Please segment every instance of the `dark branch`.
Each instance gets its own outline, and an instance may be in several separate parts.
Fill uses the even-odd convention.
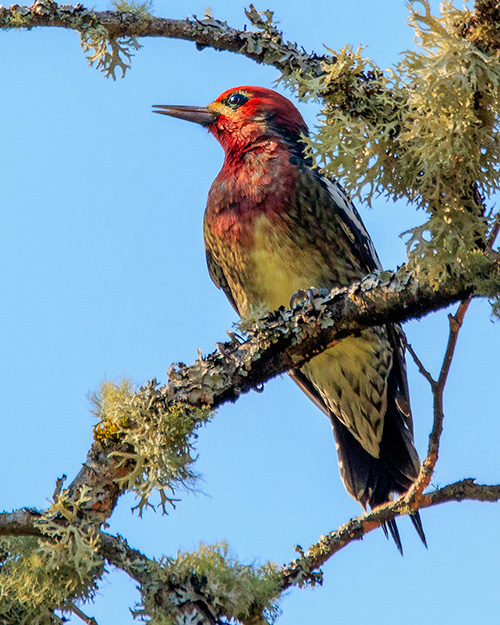
[[[38,511],[33,509],[24,508],[19,510],[11,512],[4,512],[0,514],[0,535],[7,536],[40,536],[41,534],[39,528],[35,525],[35,520],[39,519],[40,515]]]
[[[199,50],[209,46],[216,50],[234,52],[245,56],[257,62],[272,65],[281,70],[300,69],[316,74],[322,73],[323,62],[334,63],[335,57],[307,53],[297,45],[284,40],[282,34],[274,27],[266,23],[252,6],[246,13],[251,23],[261,29],[260,31],[240,30],[230,27],[226,22],[206,17],[200,20],[195,16],[181,20],[156,17],[149,15],[142,16],[132,12],[104,11],[93,11],[85,8],[81,5],[58,5],[50,0],[41,0],[30,6],[14,5],[8,8],[0,8],[0,28],[32,27],[59,27],[83,32],[87,29],[99,26],[106,28],[110,39],[144,37],[161,37],[195,42]]]
[[[67,608],[72,612],[79,618],[87,625],[99,625],[94,617],[89,617],[77,606],[71,601],[67,601],[66,604]]]
[[[474,478],[468,478],[443,487],[425,495],[423,501],[423,507],[431,507],[449,501],[454,501],[459,502],[467,500],[482,502],[496,502],[500,500],[500,485],[484,485],[476,484]]]
[[[429,485],[438,459],[441,435],[443,431],[444,411],[444,392],[459,334],[466,313],[469,307],[471,299],[469,297],[461,302],[455,315],[449,315],[449,337],[439,376],[436,382],[430,375],[425,374],[425,367],[421,371],[430,384],[433,396],[433,410],[434,414],[432,430],[430,434],[427,455],[421,466],[419,475],[417,479],[404,496],[404,500],[411,510],[419,509],[423,492]]]
[[[216,352],[188,367],[181,365],[169,371],[170,383],[161,390],[168,401],[186,401],[195,405],[205,404],[215,408],[227,401],[235,401],[239,395],[253,389],[273,377],[300,366],[335,342],[369,326],[383,325],[388,322],[401,322],[411,318],[419,318],[430,312],[465,298],[470,292],[465,284],[454,281],[443,283],[436,289],[428,284],[418,282],[402,270],[398,273],[385,272],[367,277],[359,283],[347,288],[334,290],[327,298],[315,300],[315,309],[305,304],[293,311],[282,308],[256,323],[244,344],[224,343],[224,355]],[[211,384],[211,377],[216,377],[217,387]]]
[[[450,327],[449,338],[440,373],[437,384],[442,393],[447,381],[459,334],[466,313],[470,304],[470,297],[461,303],[455,315],[449,315],[449,323]]]
[[[406,348],[410,354],[418,368],[422,376],[428,381],[433,389],[436,383],[431,374],[426,368],[414,350],[412,346],[408,343],[406,343]]]
[[[115,536],[101,531],[100,536],[101,553],[108,563],[124,571],[131,577],[141,584],[146,583],[149,579],[147,573],[152,561],[142,554],[141,552],[130,547],[125,539],[120,536]]]
[[[18,28],[51,27],[71,29],[81,33],[100,26],[107,31],[109,40],[143,37],[161,37],[194,42],[199,50],[209,47],[219,51],[228,51],[241,54],[259,63],[271,65],[282,71],[300,70],[319,77],[324,71],[324,65],[336,63],[336,56],[308,53],[296,44],[286,41],[281,32],[250,5],[246,13],[250,23],[258,30],[235,29],[223,21],[206,16],[200,19],[195,16],[181,20],[153,16],[144,12],[96,11],[86,8],[79,3],[59,5],[52,0],[39,0],[30,6],[13,4],[9,7],[0,7],[0,29]],[[494,30],[500,21],[500,11],[496,0],[476,0],[475,8],[468,25],[462,35],[480,45],[482,29]],[[486,45],[495,47],[497,37],[489,37]]]

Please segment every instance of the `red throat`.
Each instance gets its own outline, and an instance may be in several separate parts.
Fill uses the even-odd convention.
[[[220,115],[208,128],[225,150],[225,159],[222,169],[213,184],[209,194],[206,217],[207,225],[220,240],[224,240],[229,245],[244,241],[249,245],[255,217],[264,213],[272,223],[287,211],[293,203],[290,198],[297,183],[298,175],[297,167],[290,162],[292,157],[302,155],[301,136],[307,133],[307,127],[300,113],[291,102],[276,92],[260,87],[243,86],[231,89],[221,94],[209,108]]]

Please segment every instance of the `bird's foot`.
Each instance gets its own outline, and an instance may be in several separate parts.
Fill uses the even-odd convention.
[[[294,292],[290,298],[289,306],[292,310],[297,304],[302,302],[302,300],[306,300],[313,310],[318,310],[315,301],[316,297],[322,299],[328,296],[330,292],[329,290],[324,288],[318,289],[314,287],[310,287],[305,290],[300,289]]]
[[[230,339],[232,345],[239,345],[243,343],[244,341],[243,337],[241,337],[238,333],[228,330],[226,332]]]

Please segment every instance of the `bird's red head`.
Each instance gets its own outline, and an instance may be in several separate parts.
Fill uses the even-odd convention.
[[[241,86],[225,91],[211,104],[207,108],[219,116],[208,128],[219,141],[225,150],[243,149],[249,145],[272,136],[280,137],[287,142],[297,142],[303,134],[307,134],[307,127],[299,111],[287,98],[272,90],[260,87]]]
[[[166,106],[162,105],[156,106],[156,112],[198,123],[206,127],[218,140],[227,152],[240,152],[250,145],[262,142],[273,137],[295,146],[302,136],[308,133],[307,127],[299,111],[288,99],[276,92],[267,88],[251,86],[241,86],[224,91],[217,99],[206,107]]]

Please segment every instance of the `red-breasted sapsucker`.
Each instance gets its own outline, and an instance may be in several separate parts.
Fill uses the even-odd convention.
[[[222,289],[237,312],[244,317],[254,310],[271,309],[287,306],[293,293],[311,287],[328,289],[349,285],[381,267],[376,251],[356,209],[337,183],[319,174],[305,155],[302,137],[308,134],[307,126],[297,108],[282,95],[267,88],[244,86],[227,90],[206,107],[156,105],[156,112],[201,124],[211,132],[224,148],[225,161],[209,192],[204,221],[204,233],[208,267],[212,280]],[[388,502],[392,494],[404,493],[416,479],[420,465],[414,444],[401,330],[397,325],[387,324],[344,339],[289,375],[331,420],[336,443],[341,477],[348,492],[366,509]],[[395,520],[386,523],[401,552],[401,543]],[[425,540],[419,516],[416,512],[411,518],[421,538]]]

